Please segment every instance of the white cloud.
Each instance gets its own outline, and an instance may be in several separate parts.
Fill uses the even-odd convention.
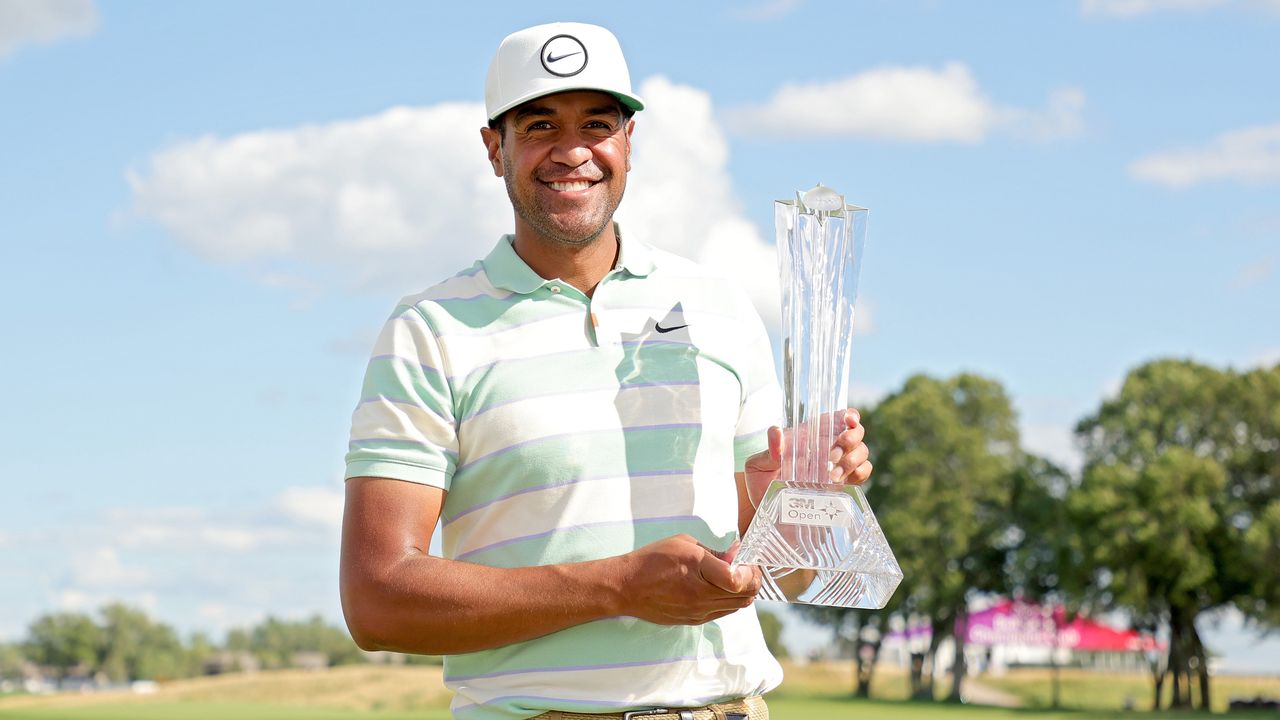
[[[1184,149],[1150,155],[1133,162],[1128,169],[1132,177],[1179,189],[1211,181],[1228,180],[1246,183],[1280,182],[1280,123],[1230,131],[1219,135],[1206,146],[1198,149]]]
[[[1130,18],[1164,11],[1196,12],[1229,7],[1276,13],[1280,12],[1280,0],[1082,0],[1080,7],[1083,15],[1097,17]]]
[[[919,66],[885,66],[836,80],[786,83],[765,104],[731,109],[728,114],[732,126],[743,133],[770,136],[793,136],[862,137],[919,142],[980,142],[998,127],[1038,139],[1052,139],[1079,133],[1083,123],[1081,116],[1085,99],[1083,91],[1068,87],[1052,92],[1045,110],[999,106],[985,95],[966,64],[951,61],[939,69]]]
[[[859,383],[850,383],[848,394],[848,401],[850,406],[865,412],[868,409],[876,405],[889,394],[886,389],[876,386]]]
[[[1228,285],[1234,290],[1245,290],[1266,282],[1273,274],[1273,262],[1271,258],[1267,257],[1247,265],[1239,270]]]
[[[286,489],[277,497],[277,506],[287,517],[305,524],[311,524],[335,530],[341,527],[344,503],[344,495],[342,491],[318,487],[291,487]]]
[[[1027,450],[1050,460],[1062,468],[1072,473],[1077,472],[1083,465],[1083,453],[1076,443],[1072,428],[1060,425],[1042,424],[1023,424],[1020,428],[1020,436],[1023,447]]]
[[[485,114],[479,104],[448,103],[422,108],[397,108],[356,120],[288,129],[254,131],[226,138],[204,137],[165,148],[129,174],[136,213],[162,225],[180,242],[207,259],[243,269],[260,281],[277,287],[361,287],[375,284],[403,292],[415,291],[470,265],[513,225],[503,182],[492,174],[477,132]],[[728,146],[706,92],[658,77],[647,81],[638,89],[649,105],[637,118],[633,168],[619,217],[625,231],[689,258],[713,260],[719,270],[740,277],[768,320],[777,316],[777,271],[772,246],[742,214],[728,175]]]
[[[116,549],[108,546],[101,546],[93,549],[79,552],[73,556],[71,564],[71,576],[73,584],[81,588],[116,588],[127,587],[148,580],[148,574],[144,569],[126,566],[120,559]]]
[[[1259,368],[1265,369],[1280,365],[1280,347],[1274,347],[1256,353],[1247,360],[1244,365],[1244,369]]]
[[[165,226],[175,238],[201,256],[215,261],[245,267],[266,285],[308,288],[332,283],[351,288],[390,281],[415,290],[469,265],[512,223],[501,180],[492,177],[477,130],[485,117],[479,104],[447,103],[427,108],[396,108],[358,120],[280,130],[254,131],[224,139],[208,136],[174,146],[152,156],[144,169],[129,172],[136,212]]]
[[[661,76],[643,82],[640,92],[648,107],[639,117],[634,142],[634,160],[626,197],[617,215],[625,233],[628,227],[660,247],[704,263],[708,268],[736,278],[747,289],[769,328],[778,327],[779,299],[777,260],[773,244],[765,240],[758,227],[744,217],[728,171],[729,148],[725,135],[715,119],[710,97],[705,91],[672,83]]]
[[[50,43],[71,36],[91,34],[97,27],[98,17],[93,0],[0,0],[0,61],[24,45]]]

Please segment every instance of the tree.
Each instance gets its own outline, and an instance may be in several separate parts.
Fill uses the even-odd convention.
[[[888,620],[895,613],[901,602],[902,592],[895,593],[884,609],[871,610],[798,604],[794,608],[802,618],[817,625],[830,627],[833,631],[833,639],[838,647],[851,648],[853,667],[853,696],[861,698],[870,698],[871,686]]]
[[[1021,461],[1015,415],[1005,392],[998,382],[972,374],[960,374],[944,381],[921,375],[909,378],[901,390],[885,399],[866,419],[877,473],[866,493],[905,574],[899,591],[902,612],[927,617],[933,633],[929,651],[913,659],[911,696],[933,699],[931,666],[940,642],[948,636],[956,638],[956,655],[950,699],[959,700],[966,671],[962,633],[954,632],[957,623],[964,625],[970,593],[1004,589],[1004,566],[1011,541],[1008,487]]]
[[[780,659],[789,657],[789,653],[781,638],[784,624],[777,614],[763,609],[757,609],[757,614],[766,645],[769,650],[775,657]]]
[[[129,607],[121,603],[114,603],[103,607],[99,612],[102,620],[98,651],[98,666],[114,683],[143,679],[168,679],[188,675],[186,651],[173,629],[166,625],[155,623],[144,611]]]
[[[1066,608],[1066,620],[1078,610],[1076,602],[1089,578],[1081,569],[1084,565],[1080,538],[1070,525],[1065,502],[1066,495],[1076,484],[1067,472],[1046,459],[1024,452],[1021,462],[1011,478],[1009,506],[1014,524],[1010,529],[1012,535],[1006,562],[1006,589],[1026,600],[1051,607],[1061,604]],[[1051,707],[1060,708],[1060,676],[1055,647],[1050,656],[1052,684]],[[1053,612],[1056,632],[1059,613]]]
[[[89,616],[77,613],[57,613],[42,616],[30,625],[25,650],[26,656],[38,665],[50,666],[57,670],[59,679],[65,679],[72,669],[82,666],[90,671],[94,670],[100,639],[100,631]]]
[[[17,645],[6,643],[0,643],[0,679],[15,679],[21,677],[22,673],[24,657],[21,650]]]
[[[1172,683],[1172,707],[1192,705],[1192,674],[1198,681],[1201,708],[1211,706],[1207,657],[1194,622],[1203,612],[1233,603],[1258,623],[1274,622],[1279,601],[1274,574],[1275,561],[1280,554],[1272,507],[1280,498],[1280,367],[1243,373],[1222,371],[1187,360],[1157,360],[1130,371],[1118,396],[1103,403],[1098,412],[1080,422],[1077,429],[1085,450],[1086,463],[1080,488],[1068,499],[1074,522],[1087,534],[1088,558],[1094,571],[1088,596],[1102,607],[1128,609],[1138,626],[1168,628],[1170,640],[1166,661],[1152,664],[1157,708],[1166,671]]]
[[[301,652],[319,652],[327,655],[329,665],[348,664],[364,662],[364,657],[346,632],[325,622],[321,616],[317,615],[305,621],[290,621],[269,617],[249,631],[232,631],[228,636],[227,647],[233,650],[248,649],[268,668],[287,667],[295,654]]]

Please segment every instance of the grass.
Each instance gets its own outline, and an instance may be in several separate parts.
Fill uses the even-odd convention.
[[[1113,672],[1103,674],[1076,669],[1062,669],[1061,674],[1061,694],[1063,707],[1088,710],[1105,710],[1123,708],[1126,699],[1132,699],[1135,707],[1141,710],[1150,710],[1153,692],[1153,683],[1149,674]],[[1010,673],[1002,678],[984,677],[980,679],[983,684],[1019,697],[1026,708],[1048,708],[1051,702],[1051,675],[1048,669],[1028,669]],[[1211,698],[1213,711],[1226,711],[1230,699],[1237,698],[1251,699],[1259,695],[1274,697],[1280,696],[1280,677],[1243,677],[1221,675],[1211,678]],[[1166,706],[1171,690],[1171,683],[1166,679],[1164,698]],[[1199,690],[1195,684],[1194,694],[1198,702]],[[1274,712],[1270,717],[1280,717]]]
[[[156,695],[141,696],[124,693],[112,695],[17,696],[0,698],[0,720],[346,720],[448,720],[448,693],[443,689],[439,667],[400,667],[354,666],[320,672],[286,671],[224,676],[166,683]],[[879,668],[873,686],[874,700],[851,700],[851,670],[847,662],[788,668],[787,682],[768,698],[773,720],[1046,720],[1127,719],[1144,715],[1161,720],[1204,718],[1204,713],[1137,713],[1120,710],[1125,696],[1132,693],[1141,709],[1149,706],[1150,680],[1141,675],[1063,671],[1063,701],[1075,710],[1045,710],[1049,695],[1049,672],[1036,670],[1016,671],[1002,678],[981,677],[981,683],[1023,699],[1026,709],[904,701],[907,677],[895,668]],[[1242,678],[1218,677],[1214,679],[1215,705],[1225,706],[1229,697],[1280,694],[1280,678]],[[1276,713],[1232,713],[1231,718],[1277,719]],[[949,682],[939,682],[939,694],[949,688]]]

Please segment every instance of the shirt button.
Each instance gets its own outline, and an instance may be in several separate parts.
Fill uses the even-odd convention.
[[[558,294],[561,292],[561,288],[557,285],[551,285],[549,290],[553,293]]]

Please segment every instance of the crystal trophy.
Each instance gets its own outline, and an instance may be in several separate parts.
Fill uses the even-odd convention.
[[[789,201],[775,202],[775,221],[782,290],[782,338],[787,428],[780,475],[758,499],[757,511],[734,560],[734,565],[757,565],[763,572],[762,599],[842,607],[879,608],[885,605],[902,579],[902,572],[860,487],[830,481],[829,451],[844,428],[857,283],[869,210],[846,204],[844,197],[821,184]]]

